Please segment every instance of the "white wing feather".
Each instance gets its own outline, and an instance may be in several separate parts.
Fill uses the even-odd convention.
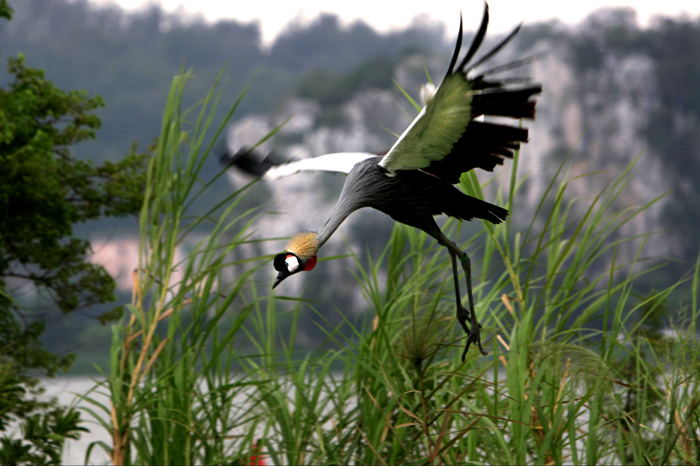
[[[347,174],[358,163],[372,157],[377,157],[377,154],[363,153],[332,153],[317,157],[305,159],[298,161],[280,165],[270,168],[262,178],[273,180],[304,171],[323,171],[338,172]]]

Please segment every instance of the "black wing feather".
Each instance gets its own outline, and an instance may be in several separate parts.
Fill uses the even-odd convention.
[[[232,155],[227,151],[223,153],[220,158],[221,163],[228,166],[234,166],[251,176],[258,177],[262,177],[271,168],[286,163],[290,162],[290,160],[283,161],[274,151],[265,156],[246,147],[243,147]]]
[[[488,4],[484,3],[484,11],[480,27],[467,53],[457,69],[459,73],[465,73],[464,68],[475,54],[482,43],[488,29],[489,17],[489,11]],[[457,44],[461,44],[462,21],[460,16],[460,36]],[[458,53],[457,48],[455,53]],[[449,72],[448,75],[453,73]]]
[[[505,38],[488,52],[464,71],[465,73],[475,68],[494,56],[511,40],[515,37],[522,27],[522,22]]]
[[[456,44],[451,61],[446,74],[445,79],[452,74],[454,70],[454,66],[458,58],[460,52],[463,36],[463,22],[461,12],[460,15],[460,25]]]
[[[471,96],[471,120],[460,137],[443,159],[431,163],[424,171],[438,177],[451,184],[459,183],[461,174],[475,168],[491,171],[498,165],[503,164],[505,158],[512,158],[520,144],[528,141],[528,129],[504,124],[474,121],[478,116],[534,119],[536,102],[530,98],[541,92],[542,88],[541,84],[528,84],[529,78],[504,78],[500,80],[490,76],[502,71],[507,71],[531,63],[535,56],[522,59],[492,68],[473,78],[467,78],[465,74],[493,57],[520,32],[521,24],[474,63],[469,64],[483,42],[487,29],[489,18],[488,5],[485,4],[484,12],[479,30],[475,36],[466,55],[455,71],[454,67],[462,39],[462,21],[460,17],[460,29],[455,50],[448,71],[448,76],[459,73],[469,80],[471,89],[475,92]]]

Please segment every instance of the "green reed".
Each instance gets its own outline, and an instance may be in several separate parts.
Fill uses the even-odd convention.
[[[216,140],[239,102],[215,130],[210,130],[219,95],[216,86],[195,110],[180,111],[186,75],[175,78],[165,111],[161,136],[149,170],[148,186],[140,224],[141,243],[139,268],[134,274],[134,297],[128,317],[114,328],[111,363],[95,390],[109,396],[109,405],[88,394],[89,410],[113,440],[91,446],[105,449],[115,464],[250,464],[261,452],[267,464],[697,464],[700,460],[700,429],[698,381],[700,350],[697,337],[699,272],[697,266],[688,279],[692,290],[686,306],[674,313],[675,338],[667,338],[647,323],[681,284],[638,297],[633,286],[640,277],[658,269],[643,262],[644,237],[624,237],[622,230],[653,203],[618,210],[615,203],[634,175],[634,162],[604,189],[588,198],[574,198],[570,187],[583,180],[560,167],[546,189],[529,224],[465,226],[453,221],[444,225],[450,236],[468,238],[459,244],[472,255],[476,304],[488,357],[471,350],[464,364],[460,358],[465,336],[455,324],[451,268],[447,252],[421,231],[397,224],[382,254],[362,262],[354,252],[356,277],[366,301],[367,322],[362,326],[347,318],[349,309],[337,309],[343,323],[331,326],[323,314],[316,314],[327,344],[310,351],[300,346],[295,337],[301,312],[316,312],[313,303],[276,296],[252,280],[259,267],[269,268],[269,258],[245,256],[257,213],[240,207],[246,187],[217,202],[205,216],[187,215],[194,201],[211,193],[213,181],[203,182],[199,174]],[[512,163],[505,196],[489,185],[501,203],[515,213],[527,179],[518,175],[518,156]],[[462,177],[461,188],[469,194],[482,198],[482,184],[472,172]],[[625,264],[620,251],[638,250]],[[210,227],[205,235],[198,233],[206,221]]]

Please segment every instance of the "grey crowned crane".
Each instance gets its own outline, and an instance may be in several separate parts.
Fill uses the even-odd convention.
[[[443,214],[462,220],[481,219],[497,224],[507,218],[508,210],[462,193],[453,185],[459,182],[461,174],[475,168],[491,171],[528,139],[528,129],[476,119],[483,116],[534,119],[535,101],[530,98],[541,92],[541,85],[522,80],[494,79],[494,73],[524,65],[525,59],[470,76],[470,72],[493,56],[517,34],[519,27],[484,55],[472,62],[485,36],[489,19],[488,8],[485,4],[482,22],[466,55],[458,62],[462,40],[462,20],[452,59],[442,83],[436,88],[429,84],[420,89],[424,107],[387,153],[383,156],[367,153],[335,153],[283,164],[272,154],[261,162],[258,155],[245,148],[232,155],[226,154],[221,158],[224,163],[237,166],[248,173],[270,180],[304,171],[332,171],[346,173],[347,177],[337,204],[320,232],[302,232],[292,237],[285,251],[274,258],[274,267],[278,273],[273,289],[289,276],[315,268],[319,250],[348,216],[360,208],[371,207],[388,215],[396,221],[421,229],[434,238],[449,251],[453,272],[458,321],[468,336],[462,356],[463,362],[471,344],[476,342],[482,354],[487,354],[481,343],[481,326],[478,322],[474,307],[469,256],[444,234],[434,220],[434,215]],[[464,270],[469,311],[463,306],[460,292],[458,260]]]

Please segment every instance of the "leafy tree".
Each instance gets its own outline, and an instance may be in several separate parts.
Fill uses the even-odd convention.
[[[93,112],[105,105],[100,97],[88,97],[85,91],[62,91],[44,77],[44,72],[24,66],[24,56],[9,58],[8,70],[13,79],[7,89],[0,89],[0,179],[0,304],[3,324],[12,322],[7,314],[21,315],[21,308],[8,292],[8,282],[29,281],[38,291],[50,297],[64,314],[83,307],[114,300],[115,282],[102,267],[89,262],[90,245],[88,241],[72,237],[72,225],[103,217],[121,217],[138,212],[141,204],[146,155],[137,153],[134,147],[128,156],[117,162],[108,161],[99,166],[70,156],[70,146],[95,136],[101,120]],[[42,330],[36,323],[26,327],[22,337],[29,338],[18,345],[6,345],[12,333],[4,324],[1,331],[3,354],[10,355],[24,367],[44,369],[50,374],[67,361],[53,358],[37,358],[33,350],[23,355],[23,350],[34,345],[29,341]],[[3,0],[5,18],[8,10]]]
[[[15,462],[59,462],[63,439],[79,432],[77,413],[35,399],[38,392],[36,374],[54,375],[58,369],[67,369],[72,361],[72,356],[59,357],[44,349],[39,338],[44,330],[44,323],[20,302],[12,290],[29,283],[31,291],[49,298],[60,311],[67,313],[83,307],[114,300],[115,282],[104,268],[89,262],[90,246],[88,241],[73,237],[73,225],[102,217],[121,217],[138,212],[143,199],[142,188],[145,182],[146,154],[136,153],[135,146],[123,160],[99,165],[72,157],[69,148],[82,141],[93,138],[102,121],[94,112],[105,105],[100,97],[91,97],[84,91],[63,91],[45,79],[43,71],[26,67],[23,55],[8,59],[8,70],[12,79],[7,88],[0,88],[0,237],[0,431],[4,431],[13,419],[23,419],[24,440],[1,439],[0,462],[7,464]],[[10,19],[12,11],[6,0],[0,0],[0,18]],[[101,316],[102,321],[117,317],[121,313],[119,308]]]

